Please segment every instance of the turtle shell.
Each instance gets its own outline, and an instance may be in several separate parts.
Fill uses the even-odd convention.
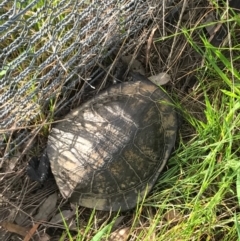
[[[62,195],[71,201],[86,207],[101,210],[123,211],[135,207],[151,189],[165,165],[170,155],[175,142],[177,129],[177,115],[170,99],[158,86],[143,78],[136,79],[132,82],[127,82],[114,85],[70,113],[52,129],[48,140],[47,151],[51,165],[52,172]]]

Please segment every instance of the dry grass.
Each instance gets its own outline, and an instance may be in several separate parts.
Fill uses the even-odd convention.
[[[182,117],[178,143],[170,160],[164,172],[149,196],[135,209],[125,213],[114,214],[89,210],[81,207],[77,209],[69,204],[64,202],[60,196],[57,197],[57,204],[49,215],[48,220],[42,221],[37,230],[42,236],[46,231],[52,240],[83,240],[237,240],[240,230],[238,226],[239,212],[236,183],[239,177],[238,164],[240,138],[239,134],[239,78],[238,69],[239,65],[237,36],[239,35],[239,16],[235,15],[222,22],[228,23],[229,39],[221,48],[209,45],[210,37],[206,33],[206,17],[217,10],[224,12],[225,6],[220,8],[215,1],[199,0],[190,1],[181,0],[177,5],[180,11],[173,16],[168,14],[175,8],[164,8],[165,17],[155,17],[137,38],[138,42],[133,52],[128,51],[144,65],[147,76],[162,72],[168,72],[173,80],[165,87],[175,101]],[[49,126],[45,124],[45,128],[39,129],[30,141],[32,147],[29,151],[29,142],[15,156],[22,155],[22,162],[14,162],[14,158],[9,159],[14,167],[7,173],[1,173],[0,220],[5,220],[8,215],[8,221],[17,223],[20,227],[32,227],[33,217],[49,195],[55,193],[57,189],[52,178],[41,188],[35,183],[30,182],[24,172],[26,161],[29,157],[37,154],[45,145]],[[49,217],[55,217],[59,212],[58,207],[62,210],[72,210],[71,218],[67,220],[67,214],[63,213],[66,224],[53,222]],[[54,109],[56,102],[50,104],[51,113],[49,118],[43,111],[35,124],[41,124],[52,120]],[[236,27],[233,23],[232,18],[236,19]],[[15,139],[18,133],[10,137]],[[125,45],[132,43],[130,39]],[[76,214],[77,222],[73,221]],[[68,97],[58,96],[63,99]]]

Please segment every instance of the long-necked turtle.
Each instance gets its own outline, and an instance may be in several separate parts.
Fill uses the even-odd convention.
[[[133,74],[133,81],[117,84],[110,87],[67,115],[64,120],[55,125],[50,133],[46,150],[51,164],[51,169],[61,193],[64,197],[83,206],[100,210],[125,210],[133,208],[151,189],[165,165],[170,155],[175,142],[177,129],[177,115],[170,99],[164,91],[144,77],[138,74]]]

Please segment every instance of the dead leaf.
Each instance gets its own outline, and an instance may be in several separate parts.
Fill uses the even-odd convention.
[[[50,223],[59,224],[63,224],[63,219],[65,220],[67,224],[69,229],[72,230],[76,230],[76,223],[71,221],[74,219],[75,221],[74,216],[75,218],[75,211],[69,210],[63,210],[62,212],[55,215],[50,221]]]
[[[162,73],[160,73],[156,75],[154,75],[148,78],[150,80],[155,84],[159,86],[159,85],[163,85],[169,82],[171,79],[170,75],[164,72]]]
[[[124,229],[120,229],[113,232],[108,239],[108,241],[126,241],[128,239],[130,232],[130,228],[122,228]]]
[[[116,218],[114,223],[112,227],[112,230],[116,230],[117,229],[119,225],[125,217],[126,216],[120,216]]]
[[[27,233],[23,241],[27,241],[31,240],[31,239],[35,233],[40,224],[41,223],[38,223],[34,224],[32,228],[29,230],[28,235]]]
[[[28,226],[30,226],[32,223],[30,219],[29,218],[29,214],[32,213],[33,208],[29,208],[31,209],[26,210],[26,212],[17,212],[19,213],[15,214],[15,217],[14,222],[19,225]]]
[[[57,202],[57,193],[54,193],[48,197],[40,207],[39,206],[38,212],[34,217],[35,220],[47,220],[49,215],[55,210]]]
[[[24,237],[28,234],[29,228],[23,227],[20,226],[6,221],[4,221],[0,223],[0,226],[6,230],[12,233],[15,233],[19,235]]]

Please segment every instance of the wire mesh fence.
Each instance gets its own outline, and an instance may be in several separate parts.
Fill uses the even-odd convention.
[[[113,62],[113,56],[117,56],[119,49],[123,52],[130,52],[142,42],[141,31],[153,23],[154,18],[164,16],[164,11],[175,1],[162,1],[150,0],[146,1],[130,0],[98,0],[94,1],[88,0],[49,1],[39,0],[6,0],[0,3],[0,128],[0,143],[1,165],[6,157],[15,150],[28,141],[39,127],[36,123],[36,118],[42,120],[42,114],[47,105],[47,111],[54,107],[54,114],[70,104],[79,100],[88,87],[92,90],[96,89],[96,82],[99,78],[103,78],[112,66]],[[56,98],[58,98],[57,104],[52,106]],[[127,43],[122,49],[123,42]]]

